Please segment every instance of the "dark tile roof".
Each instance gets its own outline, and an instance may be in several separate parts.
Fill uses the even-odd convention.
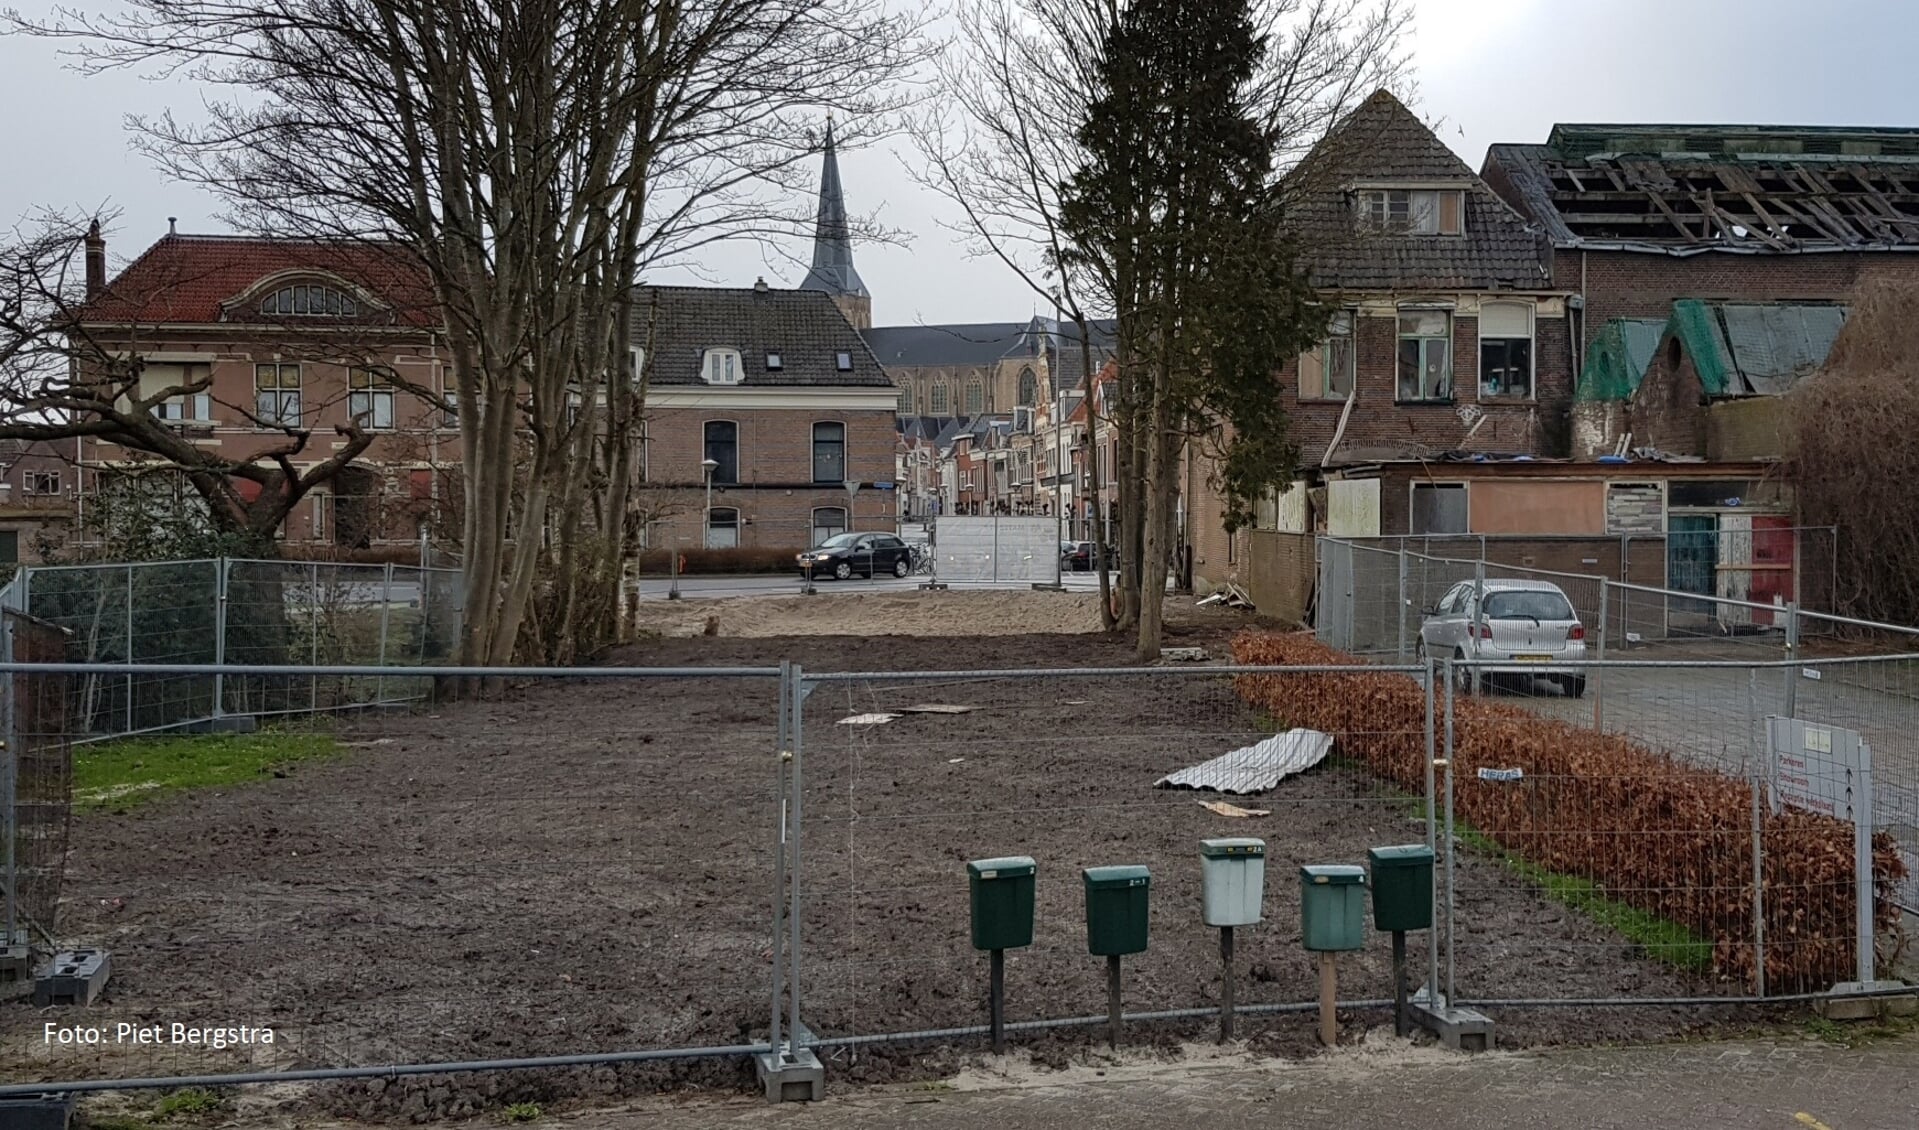
[[[990,365],[1003,357],[1019,343],[1028,323],[993,323],[875,327],[863,332],[875,356],[887,367],[964,367]]]
[[[658,313],[650,366],[650,382],[656,386],[703,385],[702,369],[705,350],[721,346],[739,350],[743,362],[743,386],[891,387],[892,383],[857,332],[828,295],[820,292],[771,288],[708,288],[659,286],[638,288],[633,311],[635,343],[647,341],[647,328],[656,297]],[[780,353],[783,368],[771,372],[765,364],[768,352]],[[852,372],[837,371],[837,353],[851,354]]]
[[[1495,144],[1488,149],[1484,179],[1539,225],[1555,245],[1685,255],[1716,251],[1749,254],[1787,254],[1805,250],[1919,251],[1919,218],[1889,205],[1887,200],[1908,197],[1919,180],[1912,161],[1919,150],[1919,131],[1763,126],[1587,125],[1555,125],[1546,144]]]
[[[294,240],[173,233],[160,238],[89,301],[83,313],[84,321],[119,325],[213,324],[225,321],[280,324],[280,318],[259,314],[255,306],[235,307],[231,302],[270,277],[284,275],[290,281],[305,272],[312,281],[324,282],[329,277],[341,278],[382,307],[354,318],[290,319],[288,325],[359,324],[404,324],[423,327],[438,324],[437,307],[423,263],[400,245],[339,240]]]
[[[1404,289],[1520,289],[1548,286],[1548,248],[1540,233],[1475,175],[1472,170],[1395,97],[1382,89],[1371,96],[1313,149],[1289,177],[1288,229],[1297,241],[1301,260],[1315,287],[1357,290]],[[1362,231],[1356,221],[1350,192],[1355,184],[1399,182],[1457,184],[1466,194],[1464,236],[1391,234]]]

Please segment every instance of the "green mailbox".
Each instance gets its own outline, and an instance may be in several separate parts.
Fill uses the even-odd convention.
[[[967,865],[970,894],[972,943],[974,948],[989,951],[1031,946],[1034,934],[1036,865],[1033,858],[1020,856],[969,861]]]
[[[1424,844],[1376,847],[1369,850],[1375,928],[1383,932],[1395,932],[1430,929],[1433,921],[1434,851]]]
[[[1357,865],[1308,865],[1301,868],[1302,900],[1302,939],[1305,950],[1321,952],[1356,950],[1362,947],[1365,897],[1365,870]]]
[[[1150,874],[1145,866],[1103,866],[1083,869],[1089,953],[1111,957],[1140,952],[1147,950]]]

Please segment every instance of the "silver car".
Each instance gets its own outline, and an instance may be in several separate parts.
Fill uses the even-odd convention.
[[[1583,669],[1567,665],[1586,660],[1585,630],[1565,593],[1550,582],[1513,579],[1488,579],[1483,582],[1465,581],[1452,587],[1434,607],[1425,610],[1420,630],[1421,655],[1491,662],[1497,664],[1458,672],[1462,689],[1472,689],[1474,670],[1489,684],[1496,675],[1543,676],[1558,683],[1570,697],[1583,697],[1587,678]]]

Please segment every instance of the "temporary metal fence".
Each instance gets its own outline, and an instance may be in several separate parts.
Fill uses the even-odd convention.
[[[1842,868],[1806,877],[1772,847],[1808,833],[1760,732],[1774,715],[1856,730],[1872,744],[1875,828],[1899,832],[1899,786],[1919,763],[1915,699],[1859,689],[1919,661],[1911,656],[1791,661],[1613,659],[1576,668],[1610,697],[1597,735],[1589,705],[1530,675],[1483,687],[1472,662],[810,673],[799,667],[484,669],[420,666],[413,674],[451,686],[485,677],[506,691],[479,702],[430,702],[412,711],[289,714],[264,736],[325,746],[260,786],[156,802],[131,823],[112,813],[140,796],[83,792],[61,944],[112,946],[117,990],[86,1015],[93,1027],[162,1014],[276,1028],[274,1046],[40,1047],[0,1078],[0,1093],[305,1079],[332,1083],[321,1099],[341,1111],[459,1116],[513,1093],[516,1075],[442,1085],[416,1076],[547,1067],[543,1095],[738,1079],[738,1069],[700,1062],[757,1057],[777,1076],[817,1055],[829,1075],[860,1070],[873,1045],[983,1038],[988,959],[969,946],[966,860],[1028,854],[1039,865],[1035,942],[1006,956],[1009,1031],[1084,1029],[1105,1023],[1104,964],[1087,953],[1081,869],[1111,863],[1150,868],[1150,945],[1123,963],[1126,1022],[1187,1035],[1211,1030],[1223,1002],[1217,933],[1200,923],[1200,839],[1250,834],[1268,842],[1265,920],[1237,936],[1238,1013],[1280,1022],[1315,1007],[1317,975],[1299,940],[1301,864],[1364,862],[1369,847],[1422,842],[1436,848],[1435,927],[1413,946],[1412,981],[1435,986],[1447,1007],[1616,1006],[1794,1001],[1827,986],[1760,974],[1795,967],[1790,947],[1855,948],[1843,925],[1787,934],[1772,915],[1807,905],[1849,905],[1854,878]],[[1328,759],[1254,797],[1154,787],[1160,778],[1299,724],[1331,734]],[[80,719],[85,679],[151,675],[249,688],[293,677],[352,682],[390,677],[382,667],[345,665],[13,664],[11,683],[64,684]],[[1341,1008],[1378,1011],[1394,994],[1385,938],[1339,958]],[[1630,738],[1627,761],[1567,749],[1580,736]],[[1720,809],[1666,802],[1676,784],[1708,791]],[[1706,878],[1661,867],[1683,854],[1710,865]]]
[[[0,604],[67,631],[69,659],[80,662],[137,664],[155,669],[111,678],[94,672],[80,677],[73,738],[82,741],[203,725],[228,716],[258,717],[416,700],[427,690],[427,679],[387,674],[376,679],[300,676],[261,680],[214,673],[200,678],[163,674],[158,667],[169,664],[412,667],[450,660],[458,641],[463,592],[459,571],[405,566],[221,558],[162,562],[26,567],[0,593]]]

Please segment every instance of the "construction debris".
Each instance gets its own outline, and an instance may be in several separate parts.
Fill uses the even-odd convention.
[[[971,712],[977,708],[967,705],[939,704],[921,704],[898,708],[898,712],[904,714],[936,714],[957,715]]]
[[[1333,740],[1331,735],[1315,730],[1293,729],[1195,766],[1180,770],[1159,780],[1155,786],[1204,789],[1241,795],[1255,794],[1271,788],[1284,778],[1304,771],[1320,763],[1331,750]]]
[[[1196,607],[1216,605],[1242,609],[1252,609],[1256,606],[1249,595],[1236,584],[1228,582],[1221,589],[1206,597],[1195,602]]]
[[[1270,810],[1244,808],[1222,801],[1200,801],[1200,806],[1223,817],[1240,818],[1263,817],[1270,815]]]
[[[846,717],[838,720],[837,724],[844,725],[875,725],[888,723],[902,717],[897,713],[865,713]]]

